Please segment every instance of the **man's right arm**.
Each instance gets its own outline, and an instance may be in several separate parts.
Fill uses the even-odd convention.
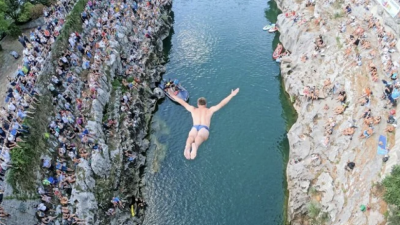
[[[236,96],[239,91],[239,88],[236,89],[231,91],[231,94],[229,95],[218,104],[215,106],[210,107],[210,110],[213,112],[215,112],[219,110],[223,107],[235,96]]]
[[[194,107],[190,105],[186,102],[180,98],[175,95],[170,89],[169,91],[168,91],[171,97],[177,102],[184,107],[187,111],[192,112],[192,110],[196,107]]]

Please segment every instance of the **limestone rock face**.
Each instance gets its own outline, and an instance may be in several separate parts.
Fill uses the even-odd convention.
[[[102,177],[106,177],[109,176],[111,168],[111,162],[109,156],[110,154],[107,145],[102,145],[102,152],[97,153],[93,154],[91,162],[91,167],[95,175]]]
[[[143,223],[145,211],[136,206],[136,217],[131,217],[130,206],[136,197],[146,200],[142,192],[147,182],[143,179],[146,163],[146,152],[149,148],[148,127],[158,99],[163,97],[163,90],[153,91],[165,70],[163,64],[163,46],[162,42],[169,34],[172,24],[172,19],[169,15],[171,11],[171,1],[163,1],[164,6],[160,6],[161,16],[154,20],[152,38],[145,37],[141,31],[133,36],[132,32],[137,24],[129,20],[123,23],[116,23],[116,35],[112,37],[107,48],[110,54],[103,64],[98,67],[100,75],[97,81],[97,94],[89,107],[90,111],[85,113],[86,124],[85,128],[89,131],[91,146],[96,145],[96,149],[91,149],[91,157],[87,159],[81,158],[75,169],[76,181],[71,185],[70,204],[73,213],[77,214],[80,219],[85,219],[86,224],[119,224],[134,225]],[[14,218],[10,219],[6,224],[32,224],[35,220],[35,210],[32,206],[37,200],[33,201],[5,200],[6,211],[12,214]],[[119,197],[126,206],[122,209],[117,209],[117,214],[112,217],[106,215],[107,210],[112,206],[111,201],[112,197]],[[101,15],[96,8],[91,14],[88,27],[81,34],[84,39],[96,24],[96,22]],[[46,63],[41,74],[54,74],[57,60],[51,53],[47,60],[53,63]],[[81,67],[74,67],[74,71],[83,78],[77,76],[77,93],[82,92],[85,72]],[[140,81],[135,87],[128,91],[128,87],[124,87],[121,80],[135,78]],[[127,77],[125,66],[130,63],[141,71]],[[122,110],[121,99],[128,92],[131,100],[128,109]],[[47,77],[39,77],[38,90],[46,89]],[[130,62],[122,62],[121,55],[132,55],[131,50],[133,50],[135,59]],[[50,139],[50,153],[57,151],[58,141]],[[104,123],[110,120],[115,124],[113,130],[104,129]],[[126,157],[126,151],[133,152],[133,157]],[[54,209],[58,214],[62,213],[60,207]],[[127,0],[127,5],[132,4],[131,0]],[[135,39],[135,47],[131,38]],[[12,187],[5,190],[11,191]],[[70,93],[75,97],[76,93]],[[57,220],[55,224],[61,224]],[[38,178],[42,176],[38,173]]]
[[[370,1],[368,12],[363,5],[356,6],[350,1],[345,0],[341,5],[337,1],[315,1],[315,7],[306,7],[305,1],[287,0],[276,0],[283,13],[277,17],[280,30],[280,40],[286,50],[291,52],[291,56],[284,56],[281,61],[281,73],[286,91],[293,101],[293,105],[298,113],[298,119],[288,133],[290,149],[289,162],[287,166],[287,177],[289,193],[288,208],[288,219],[291,224],[308,224],[313,219],[319,224],[385,224],[385,219],[381,213],[386,211],[386,204],[372,193],[374,183],[380,182],[386,174],[390,173],[390,168],[400,162],[400,132],[396,132],[395,145],[391,148],[389,161],[383,167],[382,157],[376,154],[377,140],[380,134],[385,135],[386,122],[374,126],[375,134],[368,139],[359,139],[363,127],[362,114],[368,107],[372,108],[373,116],[387,116],[387,111],[384,107],[385,103],[379,99],[383,86],[372,81],[366,67],[370,61],[369,56],[370,50],[366,50],[359,46],[358,51],[362,59],[361,67],[355,63],[355,52],[345,57],[345,50],[351,45],[345,42],[358,26],[368,26],[362,20],[366,15],[374,14],[385,26],[385,30],[400,35],[400,20],[389,16],[375,1]],[[344,113],[336,115],[333,110],[341,104],[336,100],[337,92],[323,90],[324,82],[329,78],[336,90],[345,90],[349,104]],[[373,62],[382,65],[377,33],[366,28],[366,36],[378,53]],[[374,94],[370,106],[363,106],[358,103],[362,90],[369,86]],[[315,87],[319,91],[318,100],[307,100],[303,93],[306,86]],[[326,45],[318,53],[315,49],[315,40],[320,34]],[[316,218],[311,218],[309,212],[311,202],[321,209]],[[358,127],[351,138],[341,133],[352,124]],[[325,134],[328,118],[334,119],[335,124],[331,135]],[[352,15],[356,18],[354,25],[347,23],[345,33],[339,32],[339,26],[350,20]],[[348,4],[352,5],[352,14],[348,16],[343,13],[343,8]],[[301,17],[296,21],[284,14],[293,11]],[[360,205],[371,206],[370,213],[364,213],[359,210]],[[356,164],[352,171],[346,171],[345,167],[350,160]],[[396,61],[399,57],[398,46],[392,56]],[[380,79],[387,79],[384,74],[380,74]],[[303,56],[307,56],[307,60],[301,61]],[[322,217],[328,218],[321,222]],[[318,23],[317,19],[324,21]]]

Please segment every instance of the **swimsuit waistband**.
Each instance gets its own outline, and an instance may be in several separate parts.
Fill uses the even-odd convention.
[[[208,132],[209,130],[208,126],[202,125],[193,125],[193,129],[194,128],[198,131],[202,129],[203,128],[205,128]]]

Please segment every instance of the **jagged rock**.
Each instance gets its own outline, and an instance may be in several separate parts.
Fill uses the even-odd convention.
[[[154,95],[159,99],[166,97],[165,96],[164,91],[159,88],[155,88],[153,91]]]
[[[92,169],[95,174],[101,177],[105,177],[109,175],[110,174],[111,166],[111,162],[110,162],[108,146],[106,145],[102,145],[102,152],[98,152],[92,155],[91,166]]]

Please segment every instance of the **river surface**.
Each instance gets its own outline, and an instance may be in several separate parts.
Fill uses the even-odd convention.
[[[275,2],[263,0],[174,0],[172,9],[174,22],[170,37],[164,42],[167,71],[163,78],[178,78],[191,94],[189,104],[195,105],[198,98],[203,96],[207,98],[209,107],[214,105],[227,96],[233,88],[240,87],[240,93],[224,108],[215,114],[212,120],[209,139],[199,149],[196,159],[189,161],[184,158],[183,151],[188,133],[192,125],[190,113],[180,106],[166,99],[160,103],[151,124],[151,138],[153,143],[149,152],[146,180],[145,196],[148,203],[145,221],[145,225],[241,225],[284,224],[286,187],[285,170],[288,152],[287,129],[294,121],[295,115],[282,88],[278,64],[272,60],[272,53],[278,41],[277,35],[262,31],[262,27],[270,22],[275,22],[278,12]]]

